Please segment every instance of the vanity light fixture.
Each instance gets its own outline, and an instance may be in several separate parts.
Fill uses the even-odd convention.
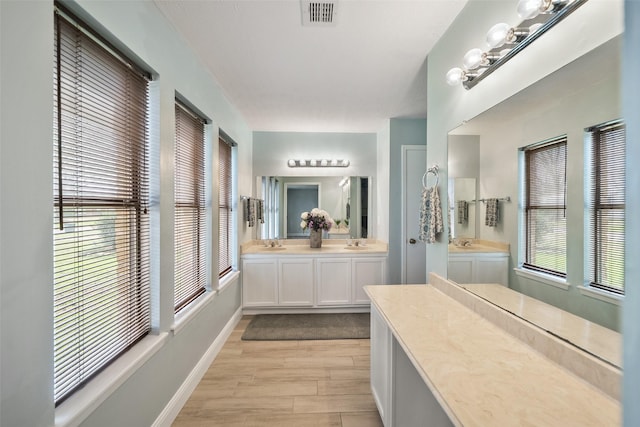
[[[300,159],[298,160],[292,159],[287,160],[287,165],[292,168],[297,167],[347,167],[350,165],[350,161],[346,159],[310,159],[312,160]]]
[[[466,89],[470,89],[559,22],[588,0],[519,0],[516,11],[522,20],[517,26],[512,26],[506,23],[499,23],[491,27],[486,36],[487,49],[474,48],[468,51],[463,58],[463,67],[455,67],[446,72],[446,80],[449,85],[455,86],[461,84]]]

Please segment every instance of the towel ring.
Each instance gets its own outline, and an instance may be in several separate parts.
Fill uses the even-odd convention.
[[[436,180],[434,186],[437,186],[439,182],[438,166],[434,164],[434,166],[430,168],[423,174],[422,181],[423,188],[427,188],[427,174],[431,173],[435,176]]]

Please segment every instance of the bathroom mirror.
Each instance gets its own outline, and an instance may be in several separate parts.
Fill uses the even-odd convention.
[[[261,224],[260,239],[279,238],[295,239],[300,238],[308,238],[308,231],[302,231],[299,225],[301,213],[316,207],[327,211],[338,225],[327,234],[326,238],[345,238],[349,237],[371,238],[370,224],[374,221],[371,205],[371,178],[355,176],[261,176],[256,179],[258,197],[264,199],[264,224]],[[316,194],[309,199],[305,194],[315,190]],[[310,199],[318,201],[311,204]]]
[[[583,56],[451,131],[448,137],[450,178],[454,179],[454,195],[456,186],[455,176],[477,177],[477,199],[510,196],[511,201],[500,204],[499,222],[497,227],[485,226],[485,206],[476,204],[477,226],[475,236],[479,239],[510,244],[509,287],[517,291],[615,331],[620,331],[621,305],[615,298],[605,298],[583,286],[584,256],[584,183],[585,177],[584,166],[585,128],[622,117],[620,90],[621,37],[617,36]],[[567,254],[567,284],[562,286],[524,274],[518,269],[521,243],[519,208],[520,181],[519,148],[560,135],[568,135],[567,181],[571,188],[567,194]],[[477,174],[463,174],[463,170],[477,171]],[[470,157],[477,159],[477,165],[470,161]]]

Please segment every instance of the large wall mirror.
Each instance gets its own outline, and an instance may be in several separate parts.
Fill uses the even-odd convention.
[[[466,200],[470,198],[459,193],[459,178],[477,180],[475,199],[511,196],[511,203],[500,203],[500,219],[497,227],[485,226],[483,204],[474,203],[475,209],[468,211],[468,222],[476,225],[474,236],[478,239],[510,243],[509,287],[513,289],[613,330],[620,331],[621,303],[615,298],[601,298],[585,286],[585,193],[585,128],[621,118],[622,112],[620,93],[621,36],[618,36],[517,94],[452,130],[449,135],[448,161],[450,180],[449,203],[450,223],[455,234],[462,233],[462,226],[457,217],[458,200]],[[567,200],[567,281],[564,287],[552,285],[518,273],[522,237],[519,225],[521,185],[519,149],[561,135],[567,136],[567,160],[566,164]]]
[[[258,176],[255,182],[259,190],[258,197],[264,200],[264,222],[261,226],[260,237],[264,239],[281,238],[291,239],[308,238],[308,231],[303,231],[300,227],[300,217],[301,213],[318,207],[328,212],[337,224],[325,237],[330,238],[345,238],[350,237],[371,238],[371,224],[375,224],[371,204],[371,178],[356,176],[333,176],[329,177],[309,176]]]

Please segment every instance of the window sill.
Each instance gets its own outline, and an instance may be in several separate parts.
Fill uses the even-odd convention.
[[[217,291],[214,290],[206,292],[200,296],[183,309],[182,311],[175,316],[173,325],[171,326],[171,330],[175,336],[176,335],[210,303],[217,296]]]
[[[168,332],[157,335],[149,335],[121,356],[83,387],[66,400],[55,409],[55,427],[74,427],[79,425],[101,404],[126,381],[160,349],[168,338]]]
[[[227,274],[219,281],[218,292],[222,291],[224,289],[229,285],[236,281],[239,277],[240,276],[240,272],[236,270],[234,270]]]
[[[564,279],[560,278],[547,274],[532,271],[521,268],[514,268],[515,274],[522,277],[547,285],[561,289],[566,291],[570,288],[570,284]]]
[[[584,296],[596,299],[610,303],[618,306],[622,305],[624,300],[624,296],[587,286],[579,286],[578,288],[581,294]]]
[[[214,300],[216,296],[239,277],[239,272],[234,271],[223,277],[218,286],[218,289],[209,291],[200,296],[181,312],[175,316],[174,323],[171,328],[174,335],[177,334],[209,304]]]

